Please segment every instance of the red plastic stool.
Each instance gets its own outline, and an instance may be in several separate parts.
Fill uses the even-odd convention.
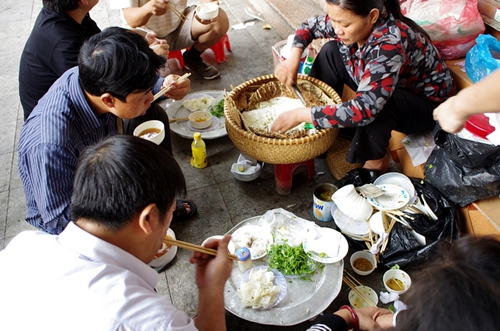
[[[214,52],[217,63],[225,62],[226,58],[224,46],[225,46],[227,50],[231,52],[231,48],[228,36],[226,34],[214,45],[209,48]]]
[[[168,58],[169,59],[174,58],[178,60],[180,65],[180,69],[183,69],[184,67],[184,62],[183,55],[181,50],[171,50],[173,51],[169,51]]]
[[[308,180],[312,180],[315,174],[314,158],[306,161],[290,164],[275,164],[274,166],[276,189],[277,193],[281,195],[287,195],[291,193],[292,182],[293,176],[300,172],[306,172]]]

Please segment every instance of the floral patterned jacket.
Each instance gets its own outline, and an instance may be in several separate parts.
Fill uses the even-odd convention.
[[[306,21],[300,26],[295,35],[293,46],[304,49],[315,39],[322,38],[334,38],[339,41],[341,57],[349,74],[358,85],[355,97],[351,100],[336,105],[318,106],[311,107],[315,126],[320,128],[365,126],[371,123],[384,106],[396,87],[402,88],[412,91],[416,94],[437,102],[442,102],[451,96],[455,94],[455,87],[450,73],[445,63],[434,46],[421,33],[414,31],[404,23],[396,19],[384,9],[371,34],[363,45],[358,50],[358,45],[345,45],[336,35],[328,15],[317,16]]]

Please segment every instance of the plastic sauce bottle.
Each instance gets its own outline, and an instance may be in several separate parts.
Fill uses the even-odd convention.
[[[207,166],[206,147],[205,143],[204,142],[201,138],[201,134],[199,132],[195,132],[194,135],[194,139],[191,145],[192,151],[191,165],[196,168],[204,168]]]
[[[302,73],[302,74],[307,75],[308,75],[310,71],[314,61],[314,58],[310,56],[308,56],[303,66]]]
[[[253,267],[253,263],[252,263],[250,250],[246,247],[242,247],[237,250],[236,249],[235,255],[237,256],[239,269],[241,273],[245,273],[245,272]]]

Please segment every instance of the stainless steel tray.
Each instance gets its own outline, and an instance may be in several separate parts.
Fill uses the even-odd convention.
[[[237,264],[234,262],[232,273],[225,286],[224,296],[225,302],[225,308],[230,312],[243,319],[257,323],[269,325],[288,326],[298,324],[313,318],[317,316],[327,308],[337,296],[341,288],[344,263],[342,259],[338,262],[324,265],[324,268],[321,273],[316,273],[312,282],[296,279],[290,279],[288,283],[287,295],[280,304],[273,308],[268,310],[258,310],[243,307],[237,293],[241,275]],[[261,216],[256,216],[243,221],[238,224],[227,233],[231,234],[241,227],[251,224],[257,225]],[[268,265],[268,259],[267,255],[260,259],[253,261],[253,265]]]

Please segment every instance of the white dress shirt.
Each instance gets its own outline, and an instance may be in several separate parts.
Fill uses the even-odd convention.
[[[87,331],[110,330],[197,330],[193,321],[182,311],[175,308],[167,298],[156,293],[154,289],[158,279],[157,272],[129,253],[88,233],[71,222],[58,237],[39,231],[26,231],[16,236],[4,250],[0,252],[0,330],[83,330]]]

